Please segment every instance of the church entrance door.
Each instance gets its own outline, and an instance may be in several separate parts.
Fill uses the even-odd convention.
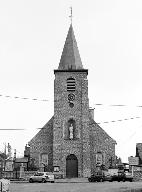
[[[67,156],[66,161],[66,177],[71,178],[78,177],[78,162],[77,158],[74,154],[70,154],[72,155]]]

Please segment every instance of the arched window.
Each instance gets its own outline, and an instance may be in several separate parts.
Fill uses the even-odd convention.
[[[48,165],[48,154],[46,153],[42,153],[40,154],[39,155],[39,160],[40,166],[44,166],[43,167]]]
[[[97,166],[101,166],[103,162],[101,161],[103,161],[102,157],[102,153],[101,152],[97,152],[96,157],[96,164]]]
[[[75,83],[75,79],[71,77],[67,79],[67,91],[72,92],[74,92],[76,87]]]

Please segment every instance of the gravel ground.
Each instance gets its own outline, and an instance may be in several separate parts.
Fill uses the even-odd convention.
[[[94,183],[86,183],[88,182],[83,183],[77,182],[79,183],[58,183],[24,183],[20,182],[22,183],[11,183],[10,186],[10,192],[125,192],[142,192],[142,182],[131,182],[133,183],[127,182],[112,182]]]

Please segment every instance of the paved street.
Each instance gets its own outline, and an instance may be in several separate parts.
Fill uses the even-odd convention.
[[[132,192],[142,192],[142,182],[131,182],[133,183],[127,182],[112,182],[94,183],[85,182],[81,183],[80,182],[76,183],[67,183],[63,182],[65,183],[11,183],[10,186],[10,192],[125,192],[123,191]]]

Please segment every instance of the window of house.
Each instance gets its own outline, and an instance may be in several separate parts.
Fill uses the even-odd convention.
[[[96,164],[97,166],[101,166],[102,164],[102,153],[100,152],[99,151],[96,155]]]
[[[41,153],[39,156],[39,161],[41,167],[43,165],[46,166],[48,165],[48,154],[46,153]]]

